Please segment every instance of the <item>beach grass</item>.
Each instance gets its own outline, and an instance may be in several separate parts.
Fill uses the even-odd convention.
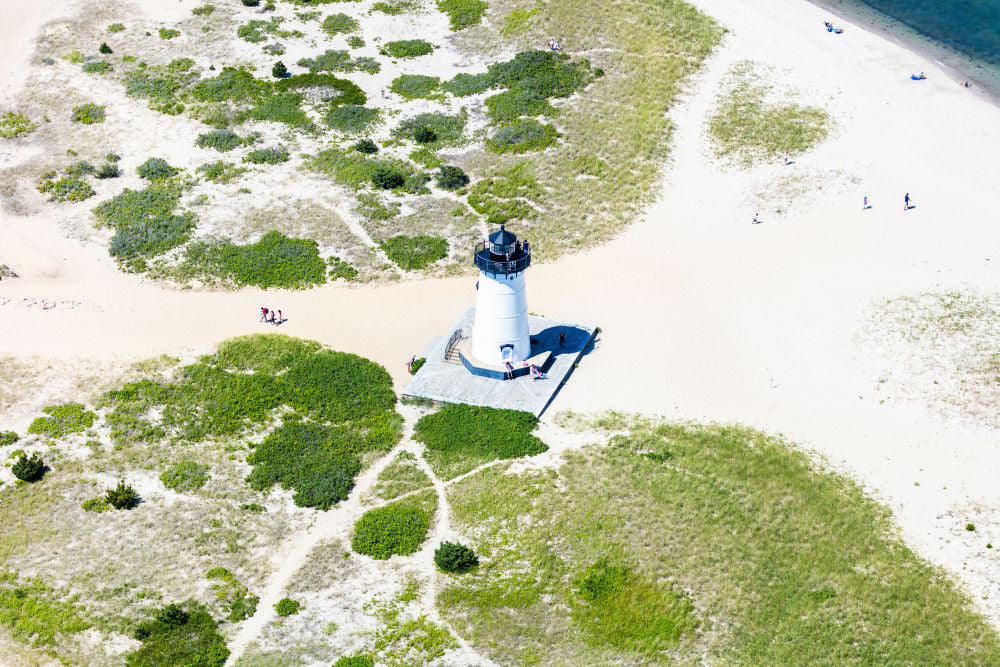
[[[915,664],[993,663],[1000,657],[1000,640],[949,578],[914,554],[899,538],[889,510],[873,501],[852,481],[815,465],[803,452],[780,440],[743,427],[681,424],[613,414],[584,422],[598,444],[567,455],[561,468],[512,474],[495,465],[449,487],[454,527],[470,539],[482,563],[475,571],[449,581],[438,596],[439,609],[450,623],[467,628],[466,638],[492,658],[504,663],[646,663],[700,661],[772,665],[824,663]],[[608,589],[620,592],[615,603],[600,601]]]

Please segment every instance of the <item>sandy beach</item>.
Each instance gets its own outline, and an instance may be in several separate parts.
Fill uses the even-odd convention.
[[[878,395],[876,367],[882,342],[864,333],[872,307],[898,295],[945,289],[973,289],[992,294],[1000,288],[997,159],[1000,149],[1000,109],[963,88],[933,63],[850,23],[842,36],[824,31],[825,12],[803,0],[766,5],[729,0],[694,0],[730,31],[671,116],[677,129],[660,196],[644,217],[605,246],[529,269],[529,309],[542,315],[601,327],[600,340],[550,406],[546,421],[559,411],[640,411],[686,420],[739,422],[790,438],[856,478],[894,510],[906,543],[953,574],[988,618],[1000,628],[1000,556],[967,537],[963,526],[971,522],[1000,544],[998,432],[985,425],[941,415],[918,401]],[[0,354],[96,368],[168,353],[200,352],[235,334],[280,331],[372,358],[390,370],[399,391],[407,381],[405,361],[446,328],[475,296],[474,278],[430,279],[367,287],[326,286],[302,291],[205,292],[172,290],[120,272],[104,247],[70,238],[47,214],[22,217],[1,213],[0,262],[10,264],[21,277],[0,282]],[[750,59],[769,67],[771,81],[830,112],[835,124],[830,139],[793,162],[745,170],[724,168],[713,158],[703,128],[721,82],[733,64]],[[15,98],[32,37],[47,18],[72,7],[41,0],[10,16],[2,30],[0,70],[4,100]],[[42,391],[14,405],[1,425],[22,430],[45,402],[61,397]],[[281,308],[288,320],[279,328],[257,322],[260,306]],[[782,214],[763,213],[785,197]],[[912,82],[909,73],[922,71],[928,79]],[[915,208],[902,210],[906,192]],[[763,224],[750,224],[759,211]]]

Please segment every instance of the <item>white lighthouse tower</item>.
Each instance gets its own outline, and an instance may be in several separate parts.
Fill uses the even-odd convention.
[[[530,245],[517,240],[516,235],[508,231],[501,225],[499,230],[489,235],[488,241],[480,242],[475,249],[475,263],[480,272],[476,309],[471,344],[472,355],[481,362],[493,365],[502,365],[506,362],[516,363],[528,359],[531,355],[524,271],[530,264]]]

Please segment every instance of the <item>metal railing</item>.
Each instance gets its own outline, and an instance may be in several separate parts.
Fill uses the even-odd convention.
[[[490,251],[488,242],[484,241],[476,244],[474,255],[474,261],[477,268],[486,273],[499,274],[505,274],[518,273],[525,270],[530,264],[530,245],[528,252],[524,251],[523,247],[512,254],[510,259],[494,259]]]
[[[444,356],[444,360],[449,361],[453,361],[457,359],[457,354],[455,349],[460,341],[464,338],[463,331],[462,329],[457,329],[452,334],[446,346]]]

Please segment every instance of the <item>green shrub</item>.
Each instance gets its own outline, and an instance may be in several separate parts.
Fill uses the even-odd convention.
[[[198,100],[204,102],[239,101],[249,101],[257,99],[270,89],[268,82],[256,79],[251,73],[241,68],[226,67],[218,76],[198,82],[192,89],[192,95]]]
[[[464,473],[485,462],[498,459],[509,459],[540,454],[548,449],[545,443],[530,433],[538,426],[538,419],[533,414],[521,411],[472,406],[464,404],[451,404],[439,411],[422,417],[415,426],[414,438],[427,446],[425,457],[439,475],[451,477]]]
[[[77,177],[69,176],[57,179],[55,172],[47,172],[40,177],[35,188],[42,193],[50,195],[50,201],[82,201],[92,196],[96,193],[89,184]]]
[[[239,167],[234,164],[223,161],[218,161],[198,166],[196,172],[201,174],[208,180],[215,183],[223,184],[231,182],[239,177],[248,170],[245,168]]]
[[[279,617],[286,617],[292,615],[297,614],[300,608],[301,603],[295,600],[286,597],[282,599],[275,604],[275,611]]]
[[[188,246],[185,260],[208,274],[231,280],[238,285],[254,285],[264,288],[271,287],[302,288],[325,282],[325,264],[318,254],[316,240],[289,238],[277,231],[271,231],[263,236],[258,242],[246,245],[239,245],[226,241],[201,241]]]
[[[414,12],[419,10],[421,6],[420,0],[387,0],[374,3],[372,9],[390,15],[398,15],[409,12]]]
[[[47,585],[39,578],[20,581],[17,573],[8,564],[3,574],[3,583],[12,585],[0,586],[0,621],[3,625],[5,634],[24,644],[22,651],[17,651],[14,644],[4,650],[11,651],[4,660],[9,664],[11,659],[23,659],[24,655],[55,654],[55,647],[66,641],[80,641],[74,635],[90,628],[91,624],[86,618],[86,610],[76,605],[76,598],[70,597],[66,602],[59,600],[64,594]],[[46,660],[38,660],[36,664],[43,664]]]
[[[422,357],[414,360],[413,362],[409,364],[409,373],[414,376],[426,362],[426,358]]]
[[[967,523],[965,527],[966,531],[973,532],[975,531],[975,525],[971,523]]]
[[[125,30],[124,24],[120,23],[113,23],[108,25],[106,29],[110,33],[115,33],[120,32]]]
[[[113,53],[111,48],[106,42],[102,42],[98,50],[102,54],[108,55]]]
[[[412,135],[414,141],[418,143],[429,143],[437,141],[437,133],[431,128],[424,126],[420,126],[415,128]]]
[[[367,99],[362,89],[352,82],[326,73],[307,73],[293,76],[274,83],[275,89],[279,91],[299,91],[312,99],[326,102],[332,106],[351,105],[363,105]]]
[[[556,144],[560,135],[553,125],[543,124],[531,119],[521,119],[497,130],[492,137],[486,139],[485,145],[487,150],[496,153],[504,153],[509,152],[520,153],[532,150],[543,150],[548,147]]]
[[[343,279],[346,281],[351,281],[357,278],[358,270],[346,262],[336,257],[332,256],[326,259],[329,267],[328,275],[332,280]]]
[[[215,10],[215,6],[211,4],[206,4],[196,7],[191,10],[193,15],[200,16],[208,16],[212,14]]]
[[[370,139],[362,139],[354,144],[352,148],[360,153],[367,154],[376,154],[380,148]]]
[[[113,66],[109,63],[104,61],[91,61],[83,64],[82,68],[84,72],[91,73],[104,74],[113,70]]]
[[[142,97],[152,99],[169,99],[180,86],[177,82],[170,78],[155,75],[140,71],[125,72],[124,79],[126,86],[126,94],[135,97]]]
[[[343,13],[328,15],[321,24],[322,29],[329,34],[333,35],[352,32],[358,29],[359,25],[355,19]]]
[[[434,553],[434,562],[442,571],[459,573],[468,571],[479,564],[479,559],[471,548],[462,544],[443,541]]]
[[[266,96],[253,108],[249,112],[249,116],[257,120],[267,120],[284,123],[292,127],[301,128],[312,128],[312,122],[307,114],[302,110],[301,105],[303,99],[302,95],[295,93],[280,93]],[[292,80],[286,79],[285,82]]]
[[[392,261],[405,270],[418,270],[446,257],[448,253],[448,241],[440,237],[423,235],[412,236],[398,235],[384,241],[380,247]]]
[[[34,453],[29,457],[22,453],[11,468],[12,474],[18,479],[27,482],[34,482],[40,480],[44,474],[45,470],[45,464],[39,453]]]
[[[183,460],[172,465],[160,475],[160,480],[165,486],[178,492],[194,492],[201,488],[209,479],[209,466],[189,460]]]
[[[425,540],[432,516],[430,512],[422,508],[410,505],[404,502],[395,503],[366,512],[355,524],[352,539],[352,547],[355,552],[367,555],[378,560],[385,560],[394,555],[409,555],[417,551]]]
[[[333,71],[353,72],[356,68],[356,65],[354,61],[346,50],[328,50],[314,58],[302,58],[295,64],[307,68],[310,72]]]
[[[13,112],[6,112],[0,116],[0,137],[5,138],[13,138],[29,134],[37,128],[37,124],[33,123],[25,116],[19,113]]]
[[[15,443],[21,438],[16,432],[12,431],[0,431],[0,447],[7,446]]]
[[[451,30],[457,31],[479,23],[488,6],[486,0],[437,0],[438,10],[449,15]]]
[[[173,212],[181,193],[180,186],[170,180],[158,179],[141,191],[125,190],[118,196],[99,205],[94,211],[99,221],[117,229],[109,249],[111,255],[123,259],[130,259],[140,256],[155,256],[185,242],[195,226],[195,217],[189,211],[176,216]]]
[[[421,39],[411,39],[386,42],[379,51],[383,54],[391,57],[404,59],[417,57],[433,53],[435,47],[430,43]]]
[[[531,90],[516,89],[508,90],[486,98],[487,114],[493,122],[500,123],[509,122],[523,116],[536,116],[540,115],[553,116],[557,114],[557,110],[550,104],[546,98]]]
[[[426,112],[402,121],[393,131],[393,136],[400,138],[412,137],[421,143],[431,143],[438,147],[461,144],[463,140],[463,132],[465,127],[466,119],[464,115],[453,115],[437,112]],[[427,142],[425,133],[423,141],[415,136],[418,131],[423,132],[424,128],[431,131],[435,136]]]
[[[234,149],[243,144],[243,141],[236,133],[226,129],[218,129],[199,135],[196,141],[196,145],[203,148],[213,148],[221,152],[226,152]]]
[[[425,98],[430,99],[436,96],[435,94],[440,88],[440,78],[431,76],[408,74],[403,74],[393,80],[390,86],[391,91],[400,95],[405,99],[410,99]]]
[[[152,181],[169,178],[177,174],[178,170],[170,165],[162,158],[151,157],[137,168],[137,172],[140,177]]]
[[[36,418],[28,428],[28,434],[37,434],[52,438],[61,438],[67,435],[83,431],[94,424],[96,417],[95,413],[87,410],[80,404],[71,403],[62,405],[45,407],[42,411],[46,416]]]
[[[244,157],[244,161],[255,164],[276,164],[288,161],[289,157],[287,150],[282,147],[266,147],[251,151]]]
[[[85,511],[99,513],[113,510],[105,495],[103,494],[87,500],[80,504]]]
[[[91,103],[73,107],[72,121],[84,124],[91,124],[103,122],[105,118],[105,107]]]
[[[112,489],[108,489],[105,494],[105,498],[110,506],[117,510],[130,509],[134,507],[139,501],[139,495],[132,486],[126,484],[124,480],[120,480],[118,486]]]
[[[164,665],[180,665],[204,667],[223,667],[230,653],[215,621],[202,606],[194,602],[187,602],[186,618],[173,612],[159,612],[154,619],[140,623],[136,630],[136,637],[141,639],[142,647],[125,655],[126,667],[160,667]]]
[[[277,61],[272,68],[272,77],[279,79],[284,78],[288,72],[287,68],[281,61]]]
[[[456,97],[462,97],[477,94],[489,89],[496,85],[489,73],[475,74],[459,73],[452,79],[443,83],[442,88]]]
[[[376,59],[369,57],[357,57],[354,61],[356,68],[361,71],[371,74],[376,74],[380,71],[381,65]]]
[[[102,165],[97,171],[95,175],[99,179],[117,178],[121,172],[117,165],[117,164],[109,162]]]
[[[240,26],[237,30],[237,36],[251,43],[257,43],[268,40],[268,35],[273,35],[284,38],[293,37],[300,37],[304,34],[296,30],[288,31],[280,29],[280,24],[284,21],[284,17],[274,17],[268,21],[257,19],[251,20],[247,23]]]
[[[158,32],[160,39],[166,40],[174,38],[180,36],[180,31],[176,29],[170,29],[160,28]]]
[[[74,177],[79,177],[96,173],[96,168],[90,163],[86,161],[79,161],[66,167],[65,170],[66,175]]]
[[[274,43],[262,47],[262,50],[265,54],[279,56],[284,54],[286,50],[283,44],[279,43]],[[274,70],[272,67],[272,75],[274,74]]]
[[[334,663],[333,667],[374,667],[375,663],[374,658],[368,655],[360,654],[353,656],[342,656]],[[384,3],[378,2],[374,4],[377,6]]]
[[[245,6],[250,7],[255,7],[259,5],[259,0],[242,0],[242,4]]]
[[[403,186],[405,182],[405,175],[391,165],[377,164],[374,169],[371,176],[371,181],[374,186],[379,189],[395,189]]]
[[[356,35],[352,35],[346,40],[350,48],[355,49],[363,47],[365,44],[365,40],[361,37]]]
[[[215,585],[216,595],[222,601],[227,614],[227,618],[232,622],[240,622],[254,615],[259,601],[259,597],[250,593],[246,586],[239,581],[230,571],[223,567],[218,567],[210,570],[206,573],[206,579],[222,582]]]
[[[359,134],[367,132],[380,118],[380,111],[355,104],[347,104],[330,110],[325,116],[324,120],[331,127],[342,132],[353,134]]]
[[[155,617],[157,621],[170,625],[179,626],[186,624],[189,619],[189,614],[179,604],[172,603],[167,605],[156,613]]]
[[[439,187],[449,190],[456,190],[469,184],[470,180],[463,170],[458,167],[448,165],[442,166],[436,177],[436,181]]]

